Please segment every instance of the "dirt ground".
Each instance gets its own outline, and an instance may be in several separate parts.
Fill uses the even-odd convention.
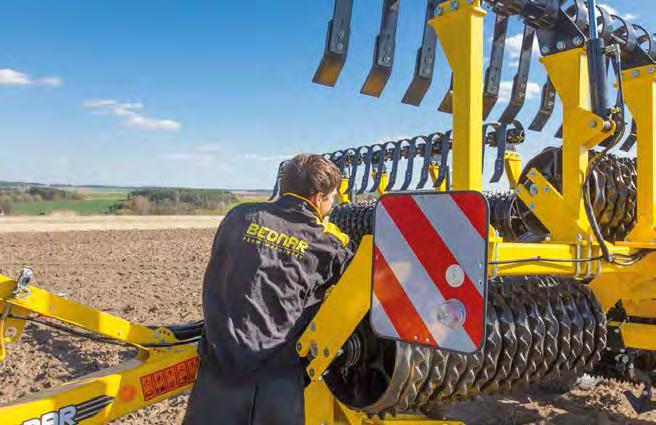
[[[219,219],[215,216],[194,215],[166,216],[115,216],[111,215],[83,216],[64,214],[43,216],[0,216],[0,233],[29,232],[87,231],[92,230],[143,230],[168,229],[172,228],[181,229],[216,228]]]
[[[200,290],[202,278],[215,229],[166,229],[162,230],[117,230],[72,232],[0,233],[0,273],[14,277],[24,264],[34,268],[39,285],[56,293],[63,293],[74,299],[133,321],[146,324],[163,324],[193,321],[201,318]],[[563,395],[535,391],[529,394],[494,398],[456,404],[448,408],[448,418],[466,421],[467,425],[488,424],[637,424],[656,423],[656,413],[636,416],[624,398],[623,390],[639,391],[636,387],[610,382],[604,382],[590,390],[577,389]],[[49,388],[83,375],[123,361],[134,353],[65,335],[58,332],[28,325],[22,340],[10,346],[7,360],[0,365],[0,402],[11,400],[32,392]],[[115,424],[179,424],[186,405],[186,394],[121,418]]]

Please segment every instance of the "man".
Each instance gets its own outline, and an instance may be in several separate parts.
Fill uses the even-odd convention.
[[[317,311],[327,288],[338,280],[352,256],[352,249],[347,236],[325,220],[334,202],[341,177],[338,168],[322,156],[302,154],[292,158],[283,168],[280,182],[282,196],[276,202],[243,204],[230,211],[221,224],[216,235],[203,286],[204,332],[199,349],[201,365],[188,405],[184,424],[253,425],[304,425],[304,403],[305,369],[295,350],[296,342]]]

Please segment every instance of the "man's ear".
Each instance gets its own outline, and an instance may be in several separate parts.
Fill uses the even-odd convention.
[[[308,199],[314,204],[315,207],[318,207],[323,196],[323,194],[321,193],[317,193],[313,195]]]

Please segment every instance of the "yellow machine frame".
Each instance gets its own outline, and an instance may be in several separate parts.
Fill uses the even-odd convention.
[[[656,318],[655,254],[649,254],[634,266],[626,267],[602,261],[561,261],[592,259],[600,254],[600,247],[594,240],[584,211],[581,195],[588,163],[588,151],[609,136],[614,129],[590,111],[586,49],[580,48],[551,55],[542,60],[563,104],[563,192],[556,190],[538,170],[530,170],[527,184],[518,184],[520,160],[516,153],[506,153],[506,170],[511,186],[522,200],[550,231],[551,240],[541,243],[507,243],[497,236],[489,239],[489,277],[519,275],[554,275],[592,279],[590,286],[606,312],[620,299],[630,315]],[[196,362],[195,344],[163,348],[145,348],[144,344],[176,341],[171,332],[164,328],[152,329],[135,324],[32,287],[20,293],[14,280],[0,277],[0,311],[6,312],[0,319],[0,334],[5,342],[16,341],[26,323],[8,318],[7,313],[18,315],[36,314],[58,320],[134,346],[139,350],[136,358],[125,364],[83,377],[61,387],[32,395],[0,407],[0,424],[17,424],[101,396],[111,397],[111,402],[96,415],[81,422],[85,424],[104,423],[150,404],[181,393],[191,387],[189,383],[146,400],[141,382],[144,377],[186,362]],[[321,309],[298,342],[298,354],[311,360],[306,370],[312,381],[306,390],[306,421],[307,425],[422,424],[455,424],[459,422],[431,421],[417,417],[371,418],[349,409],[334,398],[323,381],[324,374],[342,346],[369,310],[372,244],[371,236],[365,236],[354,259],[341,279],[327,294]],[[482,191],[482,151],[483,19],[485,13],[479,0],[442,3],[430,23],[436,32],[454,74],[453,91],[453,189]],[[626,242],[607,245],[611,253],[632,254],[643,248],[656,249],[656,168],[656,114],[656,73],[653,66],[624,71],[626,101],[638,125],[638,223]],[[647,324],[616,323],[626,346],[656,351],[656,328]],[[349,201],[348,180],[344,179],[341,186],[340,201]],[[377,191],[383,193],[387,181],[385,175]],[[528,262],[505,262],[517,259],[536,259]],[[437,168],[433,167],[430,173],[435,182]],[[0,356],[5,356],[2,343]]]

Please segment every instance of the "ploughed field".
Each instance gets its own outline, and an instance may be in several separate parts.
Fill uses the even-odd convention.
[[[201,283],[216,228],[199,229],[119,230],[0,233],[0,273],[15,277],[23,265],[34,269],[39,286],[135,322],[151,325],[187,322],[201,319]],[[591,389],[575,389],[563,395],[538,390],[509,397],[485,397],[477,401],[449,405],[447,412],[448,418],[463,420],[468,424],[643,424],[656,422],[656,413],[635,416],[622,394],[624,390],[639,391],[635,386],[606,381]],[[33,392],[53,387],[94,371],[120,363],[134,355],[131,351],[70,336],[51,329],[28,325],[21,341],[8,347],[8,358],[0,366],[0,402],[8,401]],[[188,396],[183,395],[131,414],[115,422],[119,424],[180,424]]]

